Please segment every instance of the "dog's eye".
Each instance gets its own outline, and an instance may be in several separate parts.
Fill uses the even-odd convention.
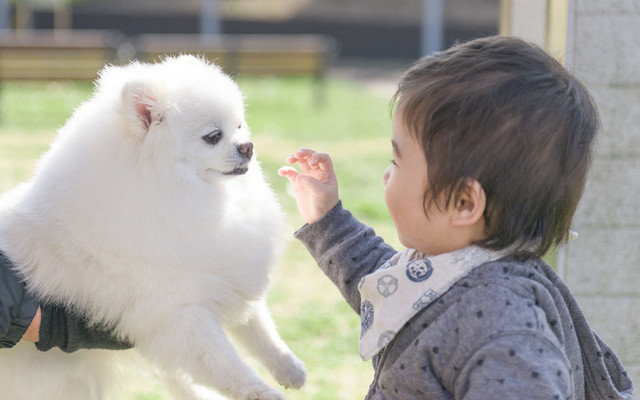
[[[241,129],[242,124],[239,124],[237,128],[237,129]]]
[[[207,143],[211,145],[215,145],[222,139],[223,135],[222,131],[220,130],[214,130],[214,131],[202,137],[203,140]]]

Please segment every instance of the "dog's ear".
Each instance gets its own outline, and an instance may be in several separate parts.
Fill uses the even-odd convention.
[[[159,98],[158,94],[154,92],[150,86],[142,82],[129,82],[123,87],[122,94],[123,113],[132,133],[138,135],[142,135],[146,134],[153,123],[162,121],[162,117],[161,108],[159,104]]]

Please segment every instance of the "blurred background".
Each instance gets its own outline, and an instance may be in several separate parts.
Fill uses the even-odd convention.
[[[195,53],[204,55],[234,77],[246,96],[247,118],[264,172],[283,204],[291,234],[302,224],[285,181],[275,173],[289,153],[302,146],[329,152],[334,159],[344,205],[393,246],[400,248],[385,205],[381,175],[391,159],[391,97],[403,72],[417,57],[478,37],[500,34],[518,35],[541,45],[581,78],[592,91],[602,113],[603,126],[590,179],[574,222],[581,238],[545,257],[572,289],[598,333],[618,352],[632,376],[640,379],[640,321],[637,311],[640,305],[640,127],[640,3],[634,0],[140,0],[0,0],[0,193],[29,178],[37,161],[76,107],[92,95],[92,82],[105,64],[123,64],[135,59],[152,62],[168,54]],[[372,367],[358,356],[359,320],[300,244],[287,235],[288,243],[268,296],[270,307],[283,338],[307,365],[309,381],[301,391],[287,390],[287,398],[303,400],[363,399],[372,378]],[[124,371],[127,378],[108,399],[166,400],[165,391],[147,368],[132,367]],[[269,375],[254,363],[264,378]]]
[[[445,47],[455,42],[497,33],[498,28],[500,0],[321,0],[185,0],[181,1],[163,0],[1,0],[4,10],[6,27],[45,29],[95,29],[116,30],[132,36],[148,33],[199,34],[327,34],[337,39],[341,56],[346,58],[413,59],[422,53],[429,40]],[[422,32],[431,28],[430,33],[441,37],[426,38]]]
[[[8,33],[0,37],[5,55],[0,60],[0,73],[9,78],[93,78],[91,71],[104,62],[123,63],[135,58],[151,61],[166,53],[200,52],[215,60],[231,74],[281,74],[312,75],[320,79],[331,73],[355,79],[366,79],[380,83],[397,80],[400,71],[419,56],[448,47],[455,43],[498,33],[501,0],[326,0],[186,0],[182,1],[162,0],[0,0],[0,32]],[[38,48],[39,56],[29,55],[29,64],[21,63],[7,51],[13,43],[15,52],[47,43],[47,48]],[[69,70],[71,47],[85,47],[83,58],[86,68],[70,66],[75,72]],[[102,49],[101,59],[90,65],[86,55],[87,45],[97,52]],[[55,56],[53,47],[67,47],[62,60]],[[246,62],[236,60],[256,56],[260,49],[263,57]],[[51,68],[57,63],[62,70],[56,76]],[[35,70],[36,61],[49,65]]]

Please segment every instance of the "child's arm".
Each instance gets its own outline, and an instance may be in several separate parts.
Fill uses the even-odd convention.
[[[356,312],[360,313],[360,296],[357,285],[362,277],[372,272],[397,252],[376,235],[373,229],[361,223],[348,211],[343,209],[338,197],[337,182],[330,157],[324,153],[317,153],[305,148],[292,154],[287,160],[291,164],[298,162],[301,166],[301,173],[287,166],[279,170],[280,175],[287,177],[292,184],[300,213],[307,224],[296,232],[296,237],[303,242],[320,267],[339,289],[347,301]]]

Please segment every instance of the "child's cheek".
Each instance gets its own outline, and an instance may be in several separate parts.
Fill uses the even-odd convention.
[[[394,184],[392,175],[385,182],[385,189],[384,194],[386,207],[395,225],[397,217],[398,208],[398,198],[397,200],[398,195],[395,191],[393,185]],[[397,230],[397,224],[396,227]]]

